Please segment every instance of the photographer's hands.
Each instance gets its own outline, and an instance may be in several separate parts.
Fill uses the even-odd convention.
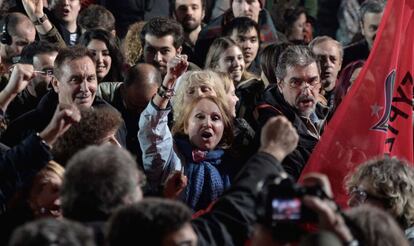
[[[342,241],[347,243],[353,241],[354,238],[350,230],[346,224],[344,219],[340,213],[339,214],[338,208],[334,201],[329,199],[322,199],[318,197],[314,196],[305,196],[303,199],[304,204],[318,214],[319,220],[319,225],[320,229],[328,230],[336,234]],[[303,179],[303,186],[313,186],[317,185],[321,187],[324,191],[328,198],[332,198],[333,196],[329,180],[326,175],[318,173],[308,173]]]
[[[289,154],[296,149],[298,143],[299,137],[296,130],[289,121],[289,120],[282,116],[278,116],[269,119],[264,126],[261,133],[261,145],[259,151],[267,153],[273,156],[280,161],[281,161]]]

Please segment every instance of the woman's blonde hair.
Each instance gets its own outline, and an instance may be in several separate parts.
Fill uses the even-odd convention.
[[[178,83],[176,91],[176,95],[173,97],[172,104],[174,115],[173,113],[174,122],[176,118],[177,119],[182,112],[184,99],[190,88],[198,86],[208,86],[211,90],[215,92],[216,96],[221,99],[225,100],[226,94],[221,78],[217,74],[216,72],[209,70],[202,70],[200,71],[189,71],[185,73],[178,79],[177,83]]]
[[[353,188],[359,186],[365,179],[370,186],[370,191],[375,193],[373,195],[383,198],[386,203],[384,206],[396,219],[404,229],[405,229],[414,225],[414,167],[409,166],[407,162],[393,158],[386,157],[384,158],[378,158],[370,160],[363,164],[358,166],[353,173],[346,177],[345,182],[346,188],[349,194]]]
[[[143,52],[143,48],[141,43],[140,36],[141,31],[145,23],[144,21],[140,21],[133,24],[129,26],[127,33],[123,41],[122,50],[125,60],[125,61],[128,65],[133,66],[138,63],[141,56]]]
[[[231,39],[227,37],[221,37],[216,39],[215,39],[211,46],[210,47],[206,57],[205,65],[205,69],[210,69],[217,70],[219,66],[219,61],[222,54],[228,49],[234,46],[238,47],[242,52],[242,50],[240,47],[236,42]],[[237,82],[237,84],[238,84],[243,81],[255,78],[255,76],[247,71],[247,70],[246,66],[242,75],[241,81]]]
[[[43,188],[43,185],[42,180],[46,177],[47,177],[48,173],[52,173],[54,174],[62,180],[63,180],[64,172],[65,172],[65,168],[56,162],[54,161],[49,161],[47,165],[40,170],[36,175],[33,180],[30,190],[29,198],[36,196],[40,193]]]
[[[222,98],[211,96],[207,96],[205,97],[199,97],[194,99],[191,103],[184,105],[182,112],[176,120],[172,130],[173,135],[188,135],[184,132],[188,127],[190,116],[193,110],[196,106],[201,100],[208,100],[212,102],[217,105],[221,114],[221,118],[224,126],[223,133],[222,137],[218,145],[222,148],[230,148],[233,138],[233,127],[231,114],[228,109],[226,101]]]

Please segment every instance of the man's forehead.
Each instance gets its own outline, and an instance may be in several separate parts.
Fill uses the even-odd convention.
[[[287,66],[286,71],[286,77],[288,76],[293,77],[312,76],[318,76],[319,74],[318,67],[316,63],[317,62],[312,62],[311,64],[305,65],[296,64],[296,65]]]
[[[202,0],[176,0],[175,5],[176,9],[179,6],[183,5],[187,6],[188,5],[197,5],[201,6],[202,4]]]
[[[84,57],[72,60],[66,60],[63,65],[63,68],[67,68],[69,71],[65,71],[71,74],[67,74],[70,75],[77,73],[86,73],[84,72],[91,73],[95,73],[95,65],[93,61],[90,57],[86,56]],[[67,70],[65,69],[64,69],[64,71]]]
[[[236,36],[240,38],[247,38],[258,37],[258,34],[255,28],[253,27],[252,27],[247,30],[248,31],[240,32],[237,28],[233,29],[232,36]]]
[[[154,35],[148,34],[146,34],[145,37],[145,44],[146,46],[150,46],[156,48],[170,47],[173,46],[174,42],[174,38],[173,35],[169,34],[166,35],[161,37],[158,37]]]
[[[313,53],[316,55],[326,54],[331,55],[335,55],[339,56],[340,51],[339,53],[340,48],[336,44],[334,41],[330,40],[326,40],[314,45],[312,49]]]

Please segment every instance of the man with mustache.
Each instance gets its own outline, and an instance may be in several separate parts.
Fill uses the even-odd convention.
[[[205,15],[205,7],[206,3],[205,0],[170,0],[170,12],[173,18],[177,20],[182,26],[184,31],[183,54],[187,54],[189,61],[194,61],[195,58],[194,49],[198,36],[203,26],[204,26],[202,22]]]
[[[316,57],[307,46],[289,46],[280,56],[276,70],[277,84],[266,89],[263,95],[262,102],[257,105],[256,110],[259,126],[263,126],[269,118],[279,115],[284,115],[293,125],[299,133],[299,142],[298,146],[282,163],[285,170],[293,177],[298,179],[314,147],[319,140],[321,128],[323,127],[324,119],[317,112],[328,110],[318,102],[320,87],[321,89],[320,67]]]

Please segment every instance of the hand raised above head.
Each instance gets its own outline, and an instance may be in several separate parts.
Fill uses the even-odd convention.
[[[296,149],[298,143],[299,137],[296,130],[288,120],[288,119],[283,116],[278,116],[269,119],[264,126],[261,133],[261,145],[259,151],[265,152],[272,155],[277,159],[281,161],[289,154]]]
[[[33,66],[29,64],[17,64],[12,67],[12,72],[9,80],[7,85],[4,90],[8,93],[13,94],[17,94],[25,89],[27,85],[28,85],[30,81],[35,75]]]
[[[53,117],[47,127],[40,133],[40,137],[44,140],[50,145],[54,144],[56,140],[68,130],[72,124],[80,121],[81,117],[79,109],[73,104],[69,105],[65,104],[58,104],[57,108]]]
[[[32,21],[36,21],[36,20],[44,15],[43,8],[43,0],[22,0],[23,6],[27,14],[31,20]]]
[[[167,87],[168,88],[172,88],[174,85],[176,79],[180,76],[187,70],[188,66],[187,55],[177,55],[171,59],[170,60],[167,65],[167,74],[164,79],[163,85]]]

